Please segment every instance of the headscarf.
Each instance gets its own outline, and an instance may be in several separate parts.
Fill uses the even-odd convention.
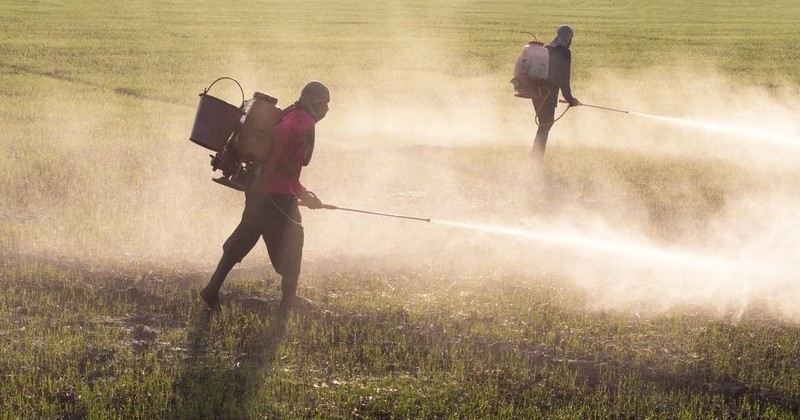
[[[551,47],[555,47],[562,46],[566,48],[569,48],[574,34],[573,29],[569,26],[565,24],[557,28],[557,34],[555,38],[551,42],[549,45]]]
[[[327,87],[322,82],[316,81],[309,81],[302,90],[301,95],[297,102],[311,114],[312,118],[316,121],[320,120],[326,115],[317,109],[316,108],[316,102],[330,102],[330,93]]]

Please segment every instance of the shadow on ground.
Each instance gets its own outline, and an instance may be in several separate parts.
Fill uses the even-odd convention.
[[[237,355],[229,355],[221,354],[219,341],[225,335],[215,331],[215,323],[224,323],[226,320],[222,313],[209,311],[205,308],[199,308],[193,313],[190,327],[187,333],[187,353],[180,376],[174,387],[173,418],[247,418],[247,401],[257,394],[266,374],[272,370],[278,350],[285,337],[288,318],[277,314],[277,305],[260,306],[260,312],[270,314],[264,325],[242,343],[242,353]],[[226,328],[224,324],[216,327],[222,330]]]

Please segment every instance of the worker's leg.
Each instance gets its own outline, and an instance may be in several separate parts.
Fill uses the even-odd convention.
[[[304,240],[304,231],[302,226],[291,223],[285,229],[280,246],[278,265],[276,269],[282,278],[282,296],[284,299],[293,298],[296,294],[298,281],[301,269],[302,255]]]
[[[221,287],[231,269],[245,257],[256,244],[261,234],[258,224],[254,223],[253,219],[259,212],[256,201],[248,195],[245,208],[242,219],[237,227],[223,245],[223,254],[208,284],[201,292],[201,296],[207,304],[212,309],[217,307],[219,302],[218,294]]]
[[[282,294],[281,311],[286,312],[292,305],[295,298],[301,266],[304,237],[301,215],[297,206],[296,198],[287,196],[273,195],[274,207],[280,211],[274,212],[270,225],[264,232],[264,238],[273,266],[277,273],[281,275],[281,288]]]
[[[548,95],[546,98],[536,98],[532,99],[536,112],[538,126],[531,154],[536,160],[542,162],[550,130],[553,124],[555,113],[555,104]]]

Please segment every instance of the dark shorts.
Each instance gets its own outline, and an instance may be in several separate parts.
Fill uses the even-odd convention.
[[[272,265],[281,276],[295,279],[299,277],[304,239],[304,234],[301,217],[295,196],[283,194],[266,194],[258,192],[247,192],[245,208],[240,223],[223,245],[224,254],[238,263],[251,251],[260,237],[264,239]]]

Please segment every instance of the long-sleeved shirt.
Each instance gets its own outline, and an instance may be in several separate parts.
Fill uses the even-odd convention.
[[[307,156],[314,133],[314,120],[308,112],[301,108],[297,108],[284,115],[280,121],[273,129],[272,144],[268,158],[261,175],[262,184],[265,192],[270,193],[287,194],[296,196],[305,192],[306,190],[299,180],[301,169],[307,161]]]
[[[568,48],[561,46],[552,47],[548,45],[549,55],[549,74],[547,83],[552,95],[548,97],[549,101],[555,103],[557,100],[559,88],[564,98],[571,103],[574,99],[571,92],[570,83],[571,61],[571,52]]]

